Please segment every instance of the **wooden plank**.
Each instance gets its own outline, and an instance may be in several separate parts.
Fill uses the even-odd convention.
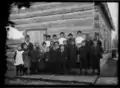
[[[51,21],[63,20],[64,18],[64,20],[67,19],[77,19],[78,17],[78,19],[83,17],[87,17],[92,15],[93,10],[87,10],[89,11],[75,12],[62,15],[64,14],[61,14],[50,16],[36,17],[23,19],[10,20],[13,22],[17,24],[26,24],[39,22],[39,23]]]
[[[52,2],[52,3],[46,3],[44,2],[44,3],[38,3],[37,5],[36,4],[32,4],[31,7],[24,10],[22,9],[20,10],[20,13],[26,13],[26,12],[35,12],[35,11],[39,11],[40,10],[40,11],[48,10],[48,9],[53,9],[54,8],[68,7],[68,6],[71,6],[76,4],[83,5],[83,4],[89,4],[89,3],[77,3],[78,2],[70,3],[70,2],[67,2],[67,3],[64,2],[62,3],[62,2],[56,2],[56,3],[55,2]],[[19,13],[19,10],[18,11],[14,11],[14,10],[12,11],[12,14],[18,14]],[[13,9],[15,9],[13,8]]]
[[[17,14],[11,14],[10,17],[11,21],[12,19],[16,19],[27,18],[33,17],[37,16],[35,17],[40,16],[46,16],[53,15],[62,14],[76,12],[83,10],[89,9],[93,9],[94,5],[93,7],[93,4],[88,4],[90,5],[82,5],[80,6],[78,5],[66,7],[56,8],[48,10],[42,11],[29,12]]]
[[[82,27],[78,26],[80,27],[62,27],[52,28],[48,28],[48,32],[47,33],[51,35],[54,34],[59,34],[61,32],[65,32],[65,34],[76,32],[79,30],[80,30],[84,33],[93,33],[97,31],[96,29],[92,28],[92,26],[88,26]]]
[[[85,26],[85,23],[90,24],[88,25],[92,25],[92,23],[93,19],[92,21],[93,17],[85,17],[87,18],[75,19],[61,20],[57,21],[53,21],[41,23],[34,23],[30,24],[16,25],[17,30],[18,29],[22,29],[20,30],[25,29],[30,29],[34,28],[32,29],[36,28],[34,29],[39,28],[49,28],[57,26],[57,27],[64,26],[80,26],[78,25],[82,26],[83,25]],[[79,22],[82,24],[82,25],[79,24]],[[87,21],[84,22],[85,19]],[[83,23],[84,23],[84,24],[83,24]]]

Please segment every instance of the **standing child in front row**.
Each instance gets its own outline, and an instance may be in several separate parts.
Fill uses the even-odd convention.
[[[71,69],[76,67],[77,55],[77,47],[75,45],[75,41],[74,40],[71,40],[70,44],[71,43],[68,47],[69,52],[68,50],[68,57],[69,55],[67,62],[68,60],[68,68],[69,72]]]
[[[80,74],[84,74],[87,75],[87,67],[88,63],[87,58],[87,51],[86,42],[83,40],[81,44],[81,48],[80,46],[79,51],[80,58],[79,56],[80,64]]]
[[[101,47],[98,45],[96,40],[93,41],[93,46],[91,48],[91,53],[90,51],[91,55],[91,63],[93,72],[91,73],[95,73],[95,70],[97,70],[97,75],[100,75],[100,60],[101,56],[102,52],[101,54],[102,47]]]
[[[17,50],[15,52],[15,56],[14,57],[15,63],[14,64],[16,67],[16,76],[18,76],[22,75],[23,71],[23,64],[24,64],[22,55],[24,51],[22,50],[20,45],[18,45]]]
[[[64,45],[61,45],[60,48],[60,66],[62,73],[66,74],[67,72],[67,67],[66,63],[67,59],[67,51]]]
[[[24,44],[23,46],[24,50],[23,55],[24,67],[24,74],[25,74],[29,75],[30,73],[30,56],[28,56],[28,51],[29,53],[27,44]]]

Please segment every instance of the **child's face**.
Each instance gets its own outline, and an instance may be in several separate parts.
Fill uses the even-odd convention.
[[[67,45],[67,41],[63,41],[63,44],[66,45]]]
[[[53,46],[54,44],[54,42],[51,42],[50,45]]]
[[[59,44],[57,43],[55,43],[55,46],[59,46]]]
[[[85,46],[86,43],[84,42],[82,42],[82,46]]]
[[[47,37],[47,40],[50,40],[50,37]]]
[[[44,48],[46,45],[47,44],[43,44]]]
[[[55,37],[54,35],[53,39],[57,39],[56,35]]]
[[[80,34],[82,33],[77,33],[78,36],[82,35]]]
[[[63,51],[64,50],[64,46],[62,46],[59,48]]]
[[[25,43],[24,48],[25,49],[27,49],[27,45]]]
[[[64,37],[64,34],[60,34],[60,37]]]
[[[19,44],[18,49],[19,50],[21,50],[21,46]]]

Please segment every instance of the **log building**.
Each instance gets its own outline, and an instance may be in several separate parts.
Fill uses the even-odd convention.
[[[103,46],[105,50],[110,50],[111,48],[111,31],[114,30],[114,26],[113,23],[108,7],[106,3],[100,3],[84,2],[86,3],[80,2],[57,2],[49,3],[41,2],[37,2],[35,3],[31,3],[33,4],[29,7],[31,8],[21,9],[17,9],[17,7],[13,7],[10,16],[10,21],[12,21],[16,23],[15,27],[21,31],[25,31],[24,30],[30,35],[32,43],[33,42],[39,42],[41,45],[41,43],[43,40],[43,34],[47,33],[48,34],[52,35],[53,34],[58,34],[63,31],[64,32],[67,34],[72,32],[74,34],[79,30],[80,30],[84,33],[89,33],[92,37],[94,34],[94,32],[99,32],[103,41]]]

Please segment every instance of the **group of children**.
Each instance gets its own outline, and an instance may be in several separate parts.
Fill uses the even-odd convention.
[[[15,64],[17,68],[18,70],[19,68],[21,73],[22,69],[25,69],[25,67],[27,68],[27,72],[35,72],[40,68],[41,68],[40,62],[42,61],[43,63],[48,64],[45,66],[49,67],[50,71],[53,73],[59,73],[68,74],[71,70],[72,68],[76,68],[76,63],[77,61],[80,62],[80,74],[84,74],[87,75],[88,71],[88,69],[92,69],[92,73],[94,73],[97,71],[98,76],[100,73],[100,59],[102,55],[103,51],[102,46],[98,43],[101,42],[97,39],[91,40],[87,34],[86,38],[85,40],[82,36],[81,38],[81,31],[79,31],[77,32],[77,36],[75,39],[71,33],[69,34],[68,35],[68,39],[66,38],[64,32],[62,32],[60,33],[60,37],[61,38],[57,39],[57,35],[53,35],[53,39],[50,39],[50,36],[48,35],[43,36],[46,38],[44,42],[42,43],[42,47],[38,47],[38,45],[34,46],[34,48],[30,50],[31,49],[27,49],[27,51],[24,50],[26,49],[20,50],[20,46],[17,51],[17,52],[19,51],[18,55],[22,53],[23,57],[23,62],[22,60],[22,56],[18,56],[21,58],[21,62],[18,66],[18,64]],[[17,60],[17,55],[16,58]],[[24,45],[26,45],[25,43]],[[16,71],[18,71],[17,69]],[[23,72],[25,72],[24,70]]]

